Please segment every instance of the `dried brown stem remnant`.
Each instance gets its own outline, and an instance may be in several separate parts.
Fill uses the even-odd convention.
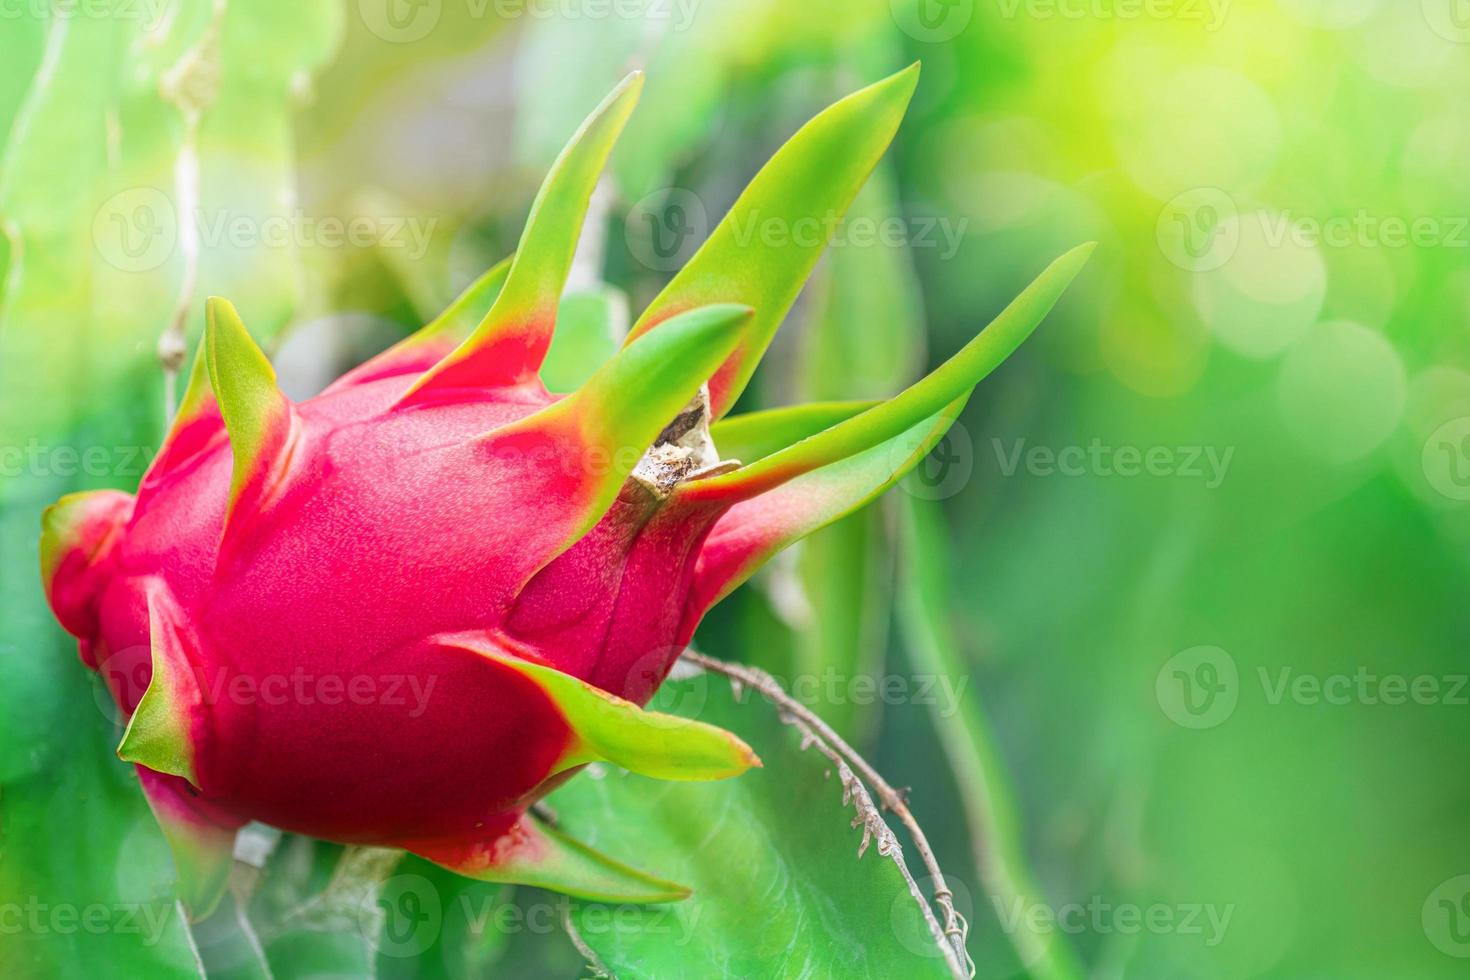
[[[725,662],[688,649],[681,658],[690,664],[729,677],[733,683],[752,688],[778,707],[782,720],[802,732],[803,748],[815,747],[833,762],[844,789],[844,801],[854,803],[857,811],[853,826],[863,825],[864,835],[859,850],[860,856],[876,837],[880,854],[894,859],[929,924],[953,974],[961,979],[973,976],[974,968],[966,950],[968,925],[955,908],[952,894],[924,833],[909,810],[902,793],[890,785],[860,754],[809,708],[788,694],[772,676],[759,668]],[[867,786],[873,787],[883,808],[893,813],[907,828],[922,861],[935,884],[933,901],[939,908],[944,919],[942,928],[904,862],[901,847],[870,797]]]

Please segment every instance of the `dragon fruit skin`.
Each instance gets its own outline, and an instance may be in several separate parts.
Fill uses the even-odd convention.
[[[891,138],[918,76],[913,67],[830,107],[778,153],[702,249],[641,318],[625,347],[570,396],[552,396],[538,379],[588,199],[642,84],[631,75],[579,129],[539,193],[516,255],[482,277],[434,323],[303,403],[290,403],[231,305],[212,299],[189,386],[170,433],[135,496],[107,490],[65,498],[46,512],[41,573],[53,610],[130,721],[118,754],[137,765],[145,793],[174,852],[183,897],[195,915],[207,915],[225,885],[235,831],[250,819],[333,841],[403,847],[471,877],[533,884],[617,902],[675,900],[688,892],[567,839],[527,813],[531,804],[587,762],[603,760],[658,778],[706,779],[732,777],[760,762],[739,738],[704,724],[642,710],[708,610],[776,551],[882,493],[940,439],[976,383],[1031,332],[1087,258],[1085,249],[1061,258],[983,333],[926,379],[887,403],[804,406],[721,423],[821,250],[765,247],[732,239],[740,215],[843,211]],[[722,428],[744,425],[792,437],[744,464],[718,457]]]

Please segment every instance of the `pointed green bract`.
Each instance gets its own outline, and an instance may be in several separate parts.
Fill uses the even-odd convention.
[[[692,602],[699,615],[729,594],[780,550],[872,502],[906,475],[940,442],[968,401],[968,392],[936,414],[892,438],[859,453],[804,474],[760,496],[738,503],[716,524],[705,544],[705,559],[697,573]],[[687,484],[679,492],[693,495],[701,484]]]
[[[739,460],[749,464],[855,416],[879,404],[875,401],[846,401],[842,402],[816,402],[725,417],[711,426],[711,435],[723,458]]]
[[[1018,803],[1015,780],[998,745],[994,720],[986,715],[981,697],[958,698],[945,711],[930,707],[935,735],[952,768],[957,794],[975,838],[986,841],[983,855],[976,853],[976,871],[997,908],[1036,906],[1046,901],[1030,870],[1027,843],[1034,830]],[[897,606],[899,631],[912,668],[929,676],[962,678],[972,667],[950,620],[956,577],[949,542],[952,535],[938,502],[913,499],[898,501],[902,570]],[[1063,934],[1033,920],[1012,931],[1008,938],[1032,980],[1082,980],[1090,975]]]
[[[172,440],[181,430],[197,419],[212,401],[213,397],[208,371],[206,341],[201,339],[195,354],[184,393],[180,401],[165,442]]]
[[[726,730],[677,716],[647,711],[571,675],[505,653],[483,640],[468,637],[449,640],[530,679],[558,708],[574,736],[557,768],[557,772],[594,761],[606,761],[648,777],[672,780],[709,780],[731,778],[761,763],[746,743]]]
[[[83,533],[83,521],[91,506],[90,493],[78,493],[64,496],[46,508],[42,515],[42,531],[39,548],[41,579],[49,600],[55,575],[65,554],[80,545]]]
[[[835,103],[810,121],[787,142],[755,177],[705,243],[646,310],[632,330],[630,339],[639,337],[678,312],[712,302],[742,302],[758,311],[743,343],[711,382],[711,400],[716,418],[732,408],[839,222],[894,136],[918,81],[917,64]]]
[[[148,603],[152,672],[148,686],[133,713],[117,750],[119,758],[158,772],[182,777],[198,788],[193,726],[203,704],[203,696],[178,629],[179,618],[170,599],[160,587],[149,591]]]
[[[146,487],[152,484],[158,475],[166,472],[201,447],[208,437],[193,439],[187,433],[217,409],[209,376],[207,338],[200,338],[185,389],[159,450],[141,481],[140,486]]]
[[[643,873],[524,815],[508,831],[489,842],[468,847],[443,847],[408,844],[406,848],[433,862],[464,876],[484,881],[535,886],[589,900],[616,903],[648,903],[678,901],[688,897],[691,891],[683,886]]]
[[[803,474],[870,449],[914,427],[969,391],[1009,356],[1036,329],[1086,263],[1095,246],[1091,243],[1074,249],[1052,263],[1037,279],[965,347],[919,382],[888,401],[732,473],[688,485],[691,495],[703,499],[742,499],[759,494]]]
[[[565,453],[581,454],[562,470],[576,499],[563,501],[568,523],[559,549],[571,546],[605,514],[645,451],[670,421],[690,403],[715,367],[733,351],[752,315],[750,308],[725,304],[692,310],[672,320],[660,330],[622,349],[576,392],[534,414],[488,433],[483,439],[492,447],[555,445]]]
[[[170,849],[178,880],[178,894],[193,921],[205,919],[214,911],[225,891],[233,865],[233,852],[236,830],[213,822],[201,814],[171,785],[161,777],[140,772],[144,795]]]
[[[52,600],[56,574],[66,556],[75,551],[83,552],[90,564],[111,545],[116,528],[125,521],[131,506],[130,495],[114,490],[98,490],[67,494],[46,508],[42,515],[42,531],[39,549],[42,582],[48,598]]]
[[[865,832],[830,761],[801,740],[781,718],[781,708],[750,692],[734,692],[724,677],[711,676],[665,681],[655,701],[671,711],[695,701],[701,716],[744,734],[768,761],[761,774],[714,784],[661,784],[630,773],[608,772],[600,780],[573,778],[546,798],[564,832],[589,839],[617,854],[626,854],[694,888],[694,898],[653,916],[630,918],[609,929],[607,909],[574,905],[571,919],[610,974],[625,978],[802,978],[806,980],[953,980],[899,865],[872,852],[856,857]],[[1024,975],[985,969],[980,976]]]
[[[426,371],[467,338],[490,310],[504,285],[514,256],[499,261],[463,290],[453,302],[424,326],[392,347],[369,360],[333,383],[327,390],[331,391],[391,376]]]
[[[558,304],[565,285],[590,200],[613,146],[636,104],[643,82],[641,72],[629,75],[587,119],[557,159],[533,203],[527,223],[504,284],[489,312],[466,340],[411,387],[402,402],[411,404],[423,392],[437,388],[474,388],[521,383],[535,377],[550,344]]]
[[[291,404],[277,386],[275,372],[264,354],[250,336],[231,302],[212,296],[206,306],[206,351],[209,379],[227,429],[234,459],[229,512],[231,520],[241,509],[258,503],[266,493],[274,469],[283,459],[291,442]]]

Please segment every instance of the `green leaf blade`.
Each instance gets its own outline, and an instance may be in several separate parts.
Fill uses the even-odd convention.
[[[825,247],[833,225],[842,218],[896,132],[918,80],[917,64],[843,99],[818,115],[787,142],[755,177],[705,243],[644,312],[629,335],[631,341],[682,310],[717,302],[740,302],[756,309],[756,316],[741,345],[711,382],[711,400],[716,418],[732,408]]]
[[[686,976],[718,977],[765,976],[779,963],[784,974],[857,978],[948,978],[948,970],[897,867],[871,847],[859,858],[862,831],[851,827],[852,815],[828,760],[814,749],[803,750],[800,733],[779,721],[776,710],[749,691],[739,703],[724,680],[701,674],[693,679],[667,682],[652,705],[736,731],[762,755],[767,767],[721,783],[662,783],[603,767],[574,780],[548,798],[564,829],[601,847],[624,849],[695,890],[687,901],[657,909],[614,908],[585,902],[575,906],[572,918],[582,940],[618,976],[661,977]]]

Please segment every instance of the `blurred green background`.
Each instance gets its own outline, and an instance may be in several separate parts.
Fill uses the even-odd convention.
[[[228,295],[274,354],[287,392],[300,398],[422,321],[513,245],[540,177],[579,120],[630,67],[647,69],[647,90],[597,202],[571,290],[602,298],[613,327],[652,298],[780,142],[831,100],[919,59],[924,73],[904,127],[787,323],[741,408],[890,394],[961,346],[1053,257],[1083,240],[1102,242],[1094,261],[1037,336],[980,388],[950,439],[890,498],[790,551],[709,617],[696,641],[709,652],[766,666],[862,746],[910,796],[970,921],[978,977],[1463,977],[1470,946],[1470,207],[1470,4],[1462,0],[410,0],[27,3],[0,10],[0,556],[0,899],[147,901],[166,891],[170,867],[87,676],[39,598],[34,548],[40,508],[71,488],[134,485],[164,423],[157,341],[178,308],[195,338],[204,294]],[[25,962],[70,976],[97,943],[120,975],[190,973],[189,939],[178,924],[145,949],[131,936],[48,935]],[[564,937],[521,934],[434,967],[461,976],[576,975],[582,960]],[[0,946],[22,942],[10,919],[0,918]],[[414,960],[378,970],[413,976]]]

